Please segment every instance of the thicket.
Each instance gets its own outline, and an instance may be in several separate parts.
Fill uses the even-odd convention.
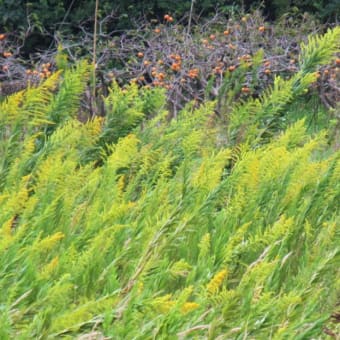
[[[40,0],[34,1],[12,0],[0,0],[0,26],[10,32],[30,29],[30,31],[51,33],[57,29],[67,32],[77,32],[80,24],[89,23],[94,19],[95,0],[86,1],[82,0],[67,1],[63,0]],[[217,8],[224,13],[229,13],[242,10],[248,10],[261,7],[271,19],[276,19],[281,15],[293,8],[301,13],[308,12],[325,21],[329,20],[333,21],[339,16],[340,10],[338,0],[316,0],[312,1],[300,0],[291,0],[287,1],[277,0],[258,1],[240,0],[220,0],[216,1],[205,0],[203,1],[194,1],[194,8],[197,15],[208,16],[215,12]],[[163,0],[145,0],[141,1],[121,0],[113,2],[109,0],[100,0],[100,15],[104,17],[110,14],[109,29],[123,29],[130,28],[136,18],[143,16],[150,18],[155,17],[160,19],[169,11],[179,17],[186,16],[191,6],[191,0],[177,0],[170,2]]]
[[[314,17],[307,14],[287,13],[274,23],[267,22],[259,10],[247,14],[242,12],[229,17],[217,12],[212,18],[202,18],[197,22],[187,25],[167,13],[161,20],[140,21],[136,27],[122,32],[107,32],[106,17],[99,20],[94,52],[93,27],[83,30],[81,34],[55,37],[59,46],[57,51],[53,48],[34,55],[30,61],[21,58],[22,43],[9,34],[0,34],[0,97],[26,87],[28,83],[37,84],[57,69],[64,68],[86,56],[96,60],[96,95],[88,90],[81,109],[89,115],[100,114],[105,116],[105,107],[100,98],[107,95],[108,88],[114,78],[121,86],[135,81],[139,87],[160,87],[166,90],[167,104],[170,114],[174,117],[189,102],[193,100],[198,104],[206,100],[218,99],[216,111],[223,116],[236,101],[259,97],[264,89],[272,85],[275,77],[289,78],[297,71],[298,57],[301,44],[306,42],[308,34],[325,33],[328,25],[321,25]],[[318,80],[309,87],[309,97],[315,102],[311,108],[315,111],[320,103],[328,108],[335,108],[339,91],[338,84],[340,58],[338,58],[318,69]]]
[[[287,79],[275,77],[273,84],[256,97],[244,98],[219,116],[215,114],[216,102],[207,100],[196,108],[195,103],[188,103],[175,119],[168,120],[164,88],[139,88],[135,82],[122,88],[114,81],[103,101],[107,116],[93,118],[83,123],[78,120],[80,103],[92,70],[86,62],[53,73],[37,87],[30,87],[5,99],[0,106],[0,339],[69,338],[155,339],[190,338],[221,339],[321,339],[338,335],[340,273],[339,254],[340,153],[336,146],[334,125],[335,111],[320,111],[326,122],[322,129],[309,133],[310,114],[300,109],[308,88],[316,80],[318,67],[330,63],[339,48],[340,30],[338,26],[322,36],[313,36],[302,46],[295,73]]]
[[[84,31],[93,34],[94,19],[95,15],[102,22],[101,26],[104,36],[112,33],[116,36],[125,30],[136,29],[140,28],[140,23],[155,20],[161,21],[164,15],[170,12],[176,20],[185,25],[189,22],[194,25],[212,17],[219,13],[227,17],[232,17],[238,13],[250,12],[256,9],[261,10],[267,19],[272,21],[278,19],[283,15],[290,12],[296,15],[302,15],[309,14],[322,23],[337,22],[340,12],[339,0],[316,0],[312,1],[300,0],[293,0],[285,1],[279,0],[253,1],[243,0],[193,1],[189,0],[168,2],[163,0],[153,0],[133,1],[119,0],[113,2],[109,0],[100,0],[99,11],[95,13],[95,0],[74,0],[70,1],[60,0],[37,0],[33,1],[13,0],[0,0],[0,34],[5,33],[11,37],[12,41],[16,43],[21,57],[28,61],[34,54],[35,58],[44,51],[55,51],[59,40],[63,38],[71,36],[80,41],[83,36]]]

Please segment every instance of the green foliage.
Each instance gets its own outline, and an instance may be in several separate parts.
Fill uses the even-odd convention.
[[[70,70],[55,74],[39,86],[13,95],[1,104],[0,117],[1,130],[0,243],[0,338],[55,338],[99,335],[120,339],[222,338],[291,339],[322,338],[325,324],[336,307],[339,294],[339,245],[340,153],[327,146],[327,132],[320,131],[314,135],[309,134],[304,119],[273,129],[270,136],[259,135],[259,124],[284,111],[286,103],[300,99],[311,78],[309,71],[287,80],[277,79],[274,86],[259,99],[237,106],[231,116],[228,129],[214,115],[215,102],[207,102],[199,107],[187,105],[177,118],[169,121],[164,110],[164,96],[160,90],[140,90],[133,84],[121,90],[114,82],[105,102],[109,114],[103,118],[95,117],[84,123],[78,122],[76,115],[82,91],[89,77],[89,66],[84,63]],[[246,137],[235,140],[230,137],[239,133],[243,119],[246,125]],[[317,54],[312,39],[306,57]]]
[[[70,26],[75,26],[81,22],[93,16],[95,5],[95,0],[85,1],[80,1],[48,0],[29,1],[17,0],[0,0],[1,25],[11,31],[15,28],[26,29],[29,23],[33,26],[32,28],[36,30],[43,30],[43,28],[50,30],[64,29],[61,24],[67,23]],[[133,22],[133,18],[139,18],[141,14],[156,17],[162,17],[164,13],[169,12],[182,16],[189,11],[191,2],[190,0],[182,1],[177,0],[171,3],[163,0],[155,2],[155,1],[146,0],[139,2],[118,0],[113,5],[111,0],[102,0],[100,3],[100,15],[103,17],[114,11],[117,15],[114,28],[119,29],[130,27]],[[207,0],[195,3],[195,9],[198,13],[203,11],[207,14],[214,10],[216,6],[226,9],[235,5],[241,7],[241,1],[216,1]],[[17,26],[18,21],[22,26]]]
[[[323,36],[310,36],[308,40],[308,44],[302,44],[301,48],[300,61],[301,73],[304,75],[309,72],[315,71],[316,67],[325,64],[330,60],[334,53],[339,51],[340,43],[340,27],[338,26],[333,29],[334,30],[329,29]]]
[[[63,49],[62,45],[59,45],[57,49],[57,53],[55,57],[55,61],[57,69],[60,70],[65,70],[67,67],[67,55]]]
[[[101,137],[102,142],[108,144],[113,142],[117,142],[119,138],[125,136],[140,123],[143,119],[156,114],[164,105],[164,98],[163,91],[159,89],[154,89],[151,91],[139,91],[137,85],[133,83],[123,89],[120,88],[116,82],[114,82],[109,90],[109,94],[105,99],[105,104],[107,113],[104,133]]]
[[[340,34],[340,27],[336,27],[332,30],[329,29],[323,36],[309,37],[308,44],[302,44],[301,48],[300,63],[300,68],[298,72],[289,79],[285,80],[278,76],[275,77],[273,86],[265,91],[259,98],[252,98],[245,102],[235,105],[230,115],[230,123],[229,127],[230,139],[234,139],[238,144],[242,141],[258,141],[267,135],[272,136],[273,130],[287,126],[286,116],[282,114],[283,110],[295,99],[295,100],[302,94],[308,92],[308,88],[316,79],[316,70],[322,65],[328,62],[339,48]]]

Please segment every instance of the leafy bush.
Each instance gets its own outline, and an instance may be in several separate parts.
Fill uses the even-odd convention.
[[[263,136],[261,128],[284,113],[285,104],[303,95],[310,82],[315,78],[314,67],[330,60],[339,40],[340,31],[337,27],[322,37],[312,38],[302,49],[298,75],[286,80],[279,79],[258,101],[248,101],[236,107],[228,121],[219,120],[214,114],[215,103],[208,101],[197,108],[188,104],[175,119],[168,121],[161,89],[138,90],[134,84],[122,90],[115,84],[105,101],[111,113],[105,118],[96,117],[82,124],[76,118],[81,94],[89,77],[89,66],[84,62],[73,69],[53,74],[37,88],[30,88],[7,98],[0,106],[0,179],[0,272],[1,338],[111,337],[116,339],[175,338],[252,338],[299,339],[318,338],[338,331],[330,321],[331,314],[335,313],[339,289],[339,242],[340,154],[327,145],[327,134],[324,130],[313,136],[307,133],[304,118],[282,130],[277,124],[270,137]],[[241,128],[236,117],[241,114],[246,126]]]
[[[0,0],[0,24],[7,32],[20,31],[46,31],[50,32],[57,29],[70,32],[76,31],[80,22],[92,21],[95,5],[95,0],[84,1],[78,0],[70,2],[63,0],[42,0],[34,1],[12,0]],[[308,1],[304,0],[288,1],[277,0],[269,1],[257,1],[205,0],[194,2],[194,13],[208,16],[215,12],[216,8],[225,13],[229,13],[242,10],[248,10],[261,7],[272,19],[276,19],[293,8],[301,13],[308,12],[324,20],[334,20],[340,13],[339,3],[335,0],[322,0]],[[109,25],[111,29],[123,29],[130,28],[136,18],[140,18],[142,14],[151,20],[151,16],[159,19],[169,11],[179,17],[186,16],[191,7],[191,0],[174,1],[170,2],[163,0],[156,1],[144,0],[139,2],[123,0],[114,1],[100,0],[100,14],[102,18],[111,15]]]
[[[299,45],[307,40],[308,33],[315,35],[317,30],[324,31],[327,26],[321,26],[312,17],[305,15],[300,18],[286,15],[274,24],[267,22],[258,10],[249,14],[237,15],[227,19],[224,15],[216,14],[213,19],[201,21],[190,28],[180,22],[168,20],[172,16],[166,15],[161,22],[141,21],[136,29],[127,30],[119,36],[113,32],[99,31],[96,61],[97,67],[97,93],[106,94],[113,78],[122,86],[134,81],[140,87],[160,87],[166,90],[169,110],[174,117],[189,101],[194,100],[198,104],[208,99],[218,99],[217,112],[221,115],[230,110],[235,102],[249,98],[257,98],[266,87],[273,85],[274,77],[279,75],[284,79],[296,73],[298,69]],[[49,76],[53,69],[64,69],[68,62],[75,63],[80,59],[92,54],[93,32],[84,30],[82,37],[69,35],[62,38],[57,53],[49,51],[39,57],[33,69],[31,64],[24,63],[20,56],[20,50],[12,45],[12,36],[4,36],[0,43],[0,66],[3,72],[0,72],[0,80],[4,80],[1,92],[7,95],[17,85],[23,89],[27,83],[34,84]],[[339,93],[337,82],[337,69],[340,59],[331,62],[318,69],[318,79],[308,88],[312,95],[318,95],[327,108],[335,107]],[[93,114],[92,98],[88,98],[89,111]],[[105,105],[100,103],[101,113],[105,115]]]

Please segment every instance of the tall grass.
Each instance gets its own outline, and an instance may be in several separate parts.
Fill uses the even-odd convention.
[[[105,101],[109,115],[82,123],[76,119],[78,104],[91,70],[85,62],[75,68],[54,75],[39,86],[9,97],[0,107],[0,153],[1,157],[0,208],[0,339],[53,339],[103,335],[115,339],[325,339],[324,327],[336,334],[336,326],[328,322],[336,307],[339,291],[339,250],[340,154],[328,146],[327,131],[309,135],[304,118],[292,123],[283,131],[275,124],[284,114],[285,105],[299,99],[313,79],[317,65],[327,62],[336,48],[340,30],[334,29],[322,37],[312,38],[304,49],[300,72],[290,80],[279,79],[259,100],[251,100],[236,107],[225,126],[213,114],[215,103],[208,102],[197,109],[188,104],[176,120],[167,121],[162,90],[138,90],[134,84],[122,90],[115,84]]]

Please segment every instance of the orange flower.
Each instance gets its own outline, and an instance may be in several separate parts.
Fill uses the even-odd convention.
[[[249,93],[250,91],[249,87],[245,87],[247,86],[243,87],[242,87],[241,91],[244,93]]]
[[[232,72],[236,69],[236,66],[232,65],[231,66],[230,65],[228,69],[231,73]]]
[[[157,28],[153,30],[155,31],[154,32],[157,34],[158,34],[162,31],[158,28]]]
[[[171,66],[171,68],[172,70],[177,72],[178,71],[181,69],[181,64],[177,62],[174,62]]]
[[[222,33],[226,36],[228,36],[230,33],[230,31],[228,30],[226,30]]]
[[[165,76],[164,73],[160,72],[156,77],[157,77],[157,79],[161,81],[164,80]]]
[[[178,55],[175,55],[174,59],[177,61],[181,61],[181,56],[177,54]]]
[[[269,69],[265,69],[264,73],[268,75],[269,74],[271,73],[271,70]]]
[[[0,34],[0,41],[5,39],[6,37],[6,35],[4,34]]]
[[[336,62],[336,65],[340,65],[340,58],[337,58],[335,62]]]
[[[167,22],[173,22],[174,18],[173,20],[173,16],[172,18],[169,14],[165,14],[164,16],[164,20]]]
[[[215,40],[216,39],[216,35],[214,34],[212,34],[209,36],[210,40]]]
[[[265,30],[265,26],[261,26],[257,29],[261,32],[264,32]]]
[[[146,66],[150,65],[150,61],[146,60],[143,62],[144,66]]]
[[[11,52],[4,52],[3,55],[5,58],[10,57],[13,55]]]
[[[188,76],[192,79],[193,79],[197,78],[199,71],[197,68],[193,68],[195,69],[190,69],[188,73]]]
[[[142,52],[138,52],[137,55],[139,58],[143,58],[144,57],[144,53]]]

